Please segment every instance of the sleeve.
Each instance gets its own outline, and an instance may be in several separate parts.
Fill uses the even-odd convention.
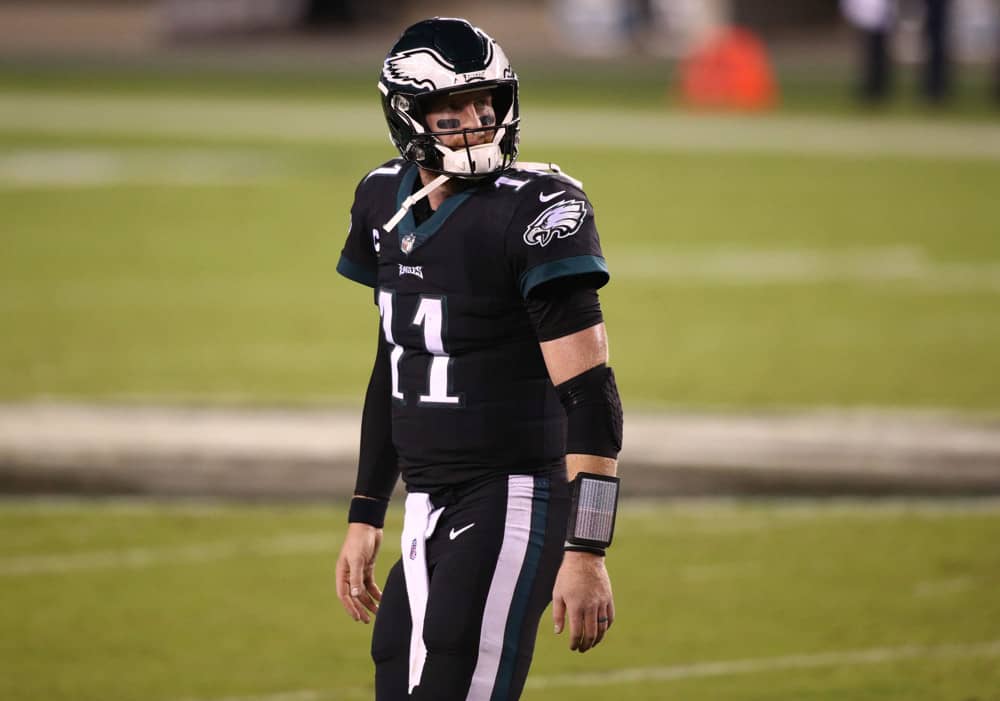
[[[534,327],[539,341],[546,342],[587,329],[602,322],[603,316],[597,290],[588,284],[584,276],[572,276],[557,279],[536,287],[525,301],[525,307]]]
[[[378,229],[370,232],[362,201],[362,187],[360,184],[355,193],[355,199],[351,209],[348,234],[336,268],[338,273],[349,279],[372,288],[376,287],[377,275]]]
[[[601,249],[592,206],[583,192],[564,180],[544,177],[522,191],[519,203],[508,225],[506,236],[507,255],[522,296],[525,300],[540,286],[561,278],[578,277],[583,279],[586,285],[597,290],[609,281],[609,271]]]
[[[390,381],[389,350],[380,328],[376,359],[366,394],[362,418],[358,472],[354,494],[389,501],[399,474],[397,454],[392,441],[391,426]]]

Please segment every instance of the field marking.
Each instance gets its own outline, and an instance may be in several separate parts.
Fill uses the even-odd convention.
[[[751,520],[750,529],[766,528],[772,520],[805,520],[827,518],[841,518],[882,519],[906,516],[937,517],[1000,516],[1000,496],[979,497],[960,497],[943,499],[898,497],[869,499],[861,498],[783,498],[779,499],[720,497],[685,497],[654,499],[647,498],[623,499],[620,516],[624,518],[634,517],[653,518],[662,523],[663,513],[693,521],[689,526],[706,532],[739,530],[739,521]]]
[[[983,643],[922,646],[915,645],[765,658],[756,658],[666,666],[637,668],[600,672],[542,676],[528,679],[526,688],[537,689],[602,686],[728,676],[766,672],[864,665],[918,659],[965,659],[1000,656],[1000,639]]]
[[[988,123],[935,122],[924,120],[758,115],[712,115],[646,110],[628,111],[627,127],[608,129],[608,125],[622,123],[622,113],[606,109],[566,108],[538,108],[523,115],[523,140],[541,145],[650,150],[783,153],[849,157],[888,156],[1000,160],[1000,126]],[[260,139],[282,142],[385,143],[384,123],[376,101],[331,101],[254,98],[228,98],[46,94],[9,92],[0,97],[0,129],[58,133],[83,133],[206,138],[219,140]]]
[[[921,248],[908,246],[832,249],[763,249],[742,247],[717,247],[713,249],[690,250],[649,247],[639,251],[626,248],[608,255],[613,274],[633,279],[737,285],[844,283],[880,284],[889,283],[908,283],[938,291],[977,291],[1000,292],[1000,261],[964,262],[945,262],[932,260]]]
[[[912,593],[914,597],[919,598],[950,596],[962,593],[972,587],[975,583],[975,578],[971,576],[961,576],[949,578],[927,580],[916,582],[913,587]]]
[[[248,514],[283,514],[291,512],[302,513],[307,512],[329,517],[329,513],[324,505],[296,504],[289,505],[240,503],[213,497],[187,497],[172,502],[156,497],[132,496],[108,496],[99,498],[76,496],[50,496],[28,497],[16,495],[0,495],[0,518],[7,513],[22,515],[61,515],[84,511],[89,515],[103,515],[153,517],[158,518],[165,514],[187,516],[226,518]]]
[[[859,500],[835,500],[824,508],[818,508],[803,501],[794,501],[784,508],[762,513],[762,517],[777,520],[810,520],[824,518],[847,518],[867,520],[897,519],[901,517],[916,516],[927,519],[979,516],[1000,517],[1000,499],[991,496],[978,498],[942,499],[939,504],[932,500],[927,501],[899,499],[890,499],[869,505]]]
[[[384,124],[377,102],[322,102],[314,100],[272,100],[264,98],[202,98],[151,96],[124,97],[120,96],[18,93],[0,95],[0,128],[53,133],[82,133],[203,138],[224,141],[255,139],[293,143],[338,142],[385,143]]]
[[[317,689],[308,689],[289,691],[258,695],[245,695],[221,697],[214,697],[209,699],[193,697],[186,697],[175,701],[322,701],[326,699],[333,701],[338,701],[345,696],[370,698],[373,690],[368,688],[355,687],[323,690]]]
[[[276,159],[254,151],[180,148],[145,149],[79,148],[20,148],[0,153],[0,188],[105,186],[123,184],[191,185],[246,184],[280,176],[283,170]]]
[[[604,687],[622,684],[667,682],[691,679],[732,676],[767,672],[878,664],[899,661],[929,659],[969,659],[1000,656],[1000,639],[982,643],[918,646],[914,645],[765,658],[757,658],[636,668],[601,672],[529,676],[525,688],[535,690],[581,687]],[[371,694],[370,690],[354,687],[339,689],[304,689],[257,695],[200,698],[186,697],[175,701],[317,701],[362,693]]]
[[[698,520],[691,526],[706,532],[739,530],[738,520],[754,519],[749,528],[767,527],[766,520],[778,518],[799,519],[856,517],[863,518],[892,518],[909,515],[955,517],[982,515],[1000,515],[1000,496],[942,498],[898,497],[874,498],[836,497],[799,498],[695,497],[622,497],[622,517],[661,518],[664,512]],[[215,498],[187,498],[173,502],[138,496],[103,498],[97,501],[87,497],[44,497],[32,498],[0,496],[0,518],[6,513],[21,515],[62,515],[80,512],[150,517],[159,517],[165,514],[223,518],[248,513],[313,512],[324,518],[330,516],[325,506],[316,505],[241,505]],[[402,518],[401,504],[391,504],[389,511],[390,517],[395,513]],[[719,519],[728,519],[732,523],[724,523]]]
[[[228,541],[175,547],[153,548],[137,548],[77,553],[17,556],[0,558],[0,576],[8,577],[47,574],[58,574],[77,571],[111,569],[137,569],[170,564],[203,563],[244,556],[268,556],[327,552],[332,554],[339,542],[339,534],[323,533],[288,535],[254,541]]]

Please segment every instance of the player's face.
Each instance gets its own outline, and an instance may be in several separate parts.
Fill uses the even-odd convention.
[[[492,126],[497,122],[492,103],[492,94],[490,90],[480,89],[437,96],[430,101],[425,108],[427,128],[434,132],[450,131],[464,129],[479,129]],[[496,130],[485,129],[467,134],[450,134],[437,137],[443,145],[453,149],[464,147],[467,139],[470,146],[488,143],[494,136]]]

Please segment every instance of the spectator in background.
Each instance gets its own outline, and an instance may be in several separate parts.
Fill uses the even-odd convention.
[[[949,0],[925,0],[925,20],[923,29],[925,52],[922,88],[924,97],[928,102],[937,103],[944,101],[950,95],[952,82],[951,77],[951,64],[948,50],[949,10],[951,4]]]
[[[893,0],[841,0],[842,11],[849,21],[862,31],[862,69],[859,91],[861,99],[869,103],[885,102],[892,90],[892,70],[889,48],[892,30],[895,24],[898,12],[897,3]],[[951,93],[952,80],[948,42],[950,0],[924,0],[924,21],[922,35],[924,50],[923,70],[921,84],[922,96],[930,103],[936,104],[945,101]]]
[[[883,102],[888,96],[890,91],[891,73],[888,44],[891,27],[894,21],[895,9],[893,0],[842,0],[841,5],[845,17],[860,30],[862,39],[861,76],[859,87],[859,95],[862,100],[869,103]]]
[[[1000,23],[997,23],[995,31],[995,61],[993,83],[993,100],[1000,106]]]

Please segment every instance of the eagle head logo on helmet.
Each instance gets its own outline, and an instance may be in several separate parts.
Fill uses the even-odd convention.
[[[566,238],[576,233],[580,228],[587,214],[586,203],[581,200],[571,199],[558,202],[545,210],[528,225],[523,237],[524,242],[528,245],[536,245],[544,247],[555,238]]]
[[[461,19],[436,17],[416,23],[405,30],[390,50],[383,64],[378,85],[391,140],[402,156],[429,171],[456,177],[471,178],[495,175],[512,167],[518,155],[519,108],[518,99],[518,79],[501,47],[485,32]],[[484,131],[491,135],[490,142],[451,149],[445,146],[423,120],[429,100],[456,90],[468,91],[471,86],[490,90],[497,122],[462,132]]]

